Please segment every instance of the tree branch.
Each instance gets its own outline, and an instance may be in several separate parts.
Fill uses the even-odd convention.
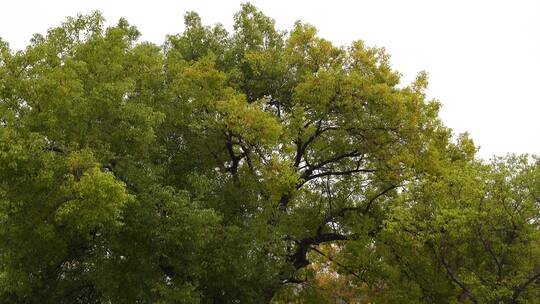
[[[457,278],[451,270],[449,265],[442,254],[440,254],[441,258],[441,262],[445,268],[447,273],[453,282],[455,282],[466,294],[471,300],[473,303],[477,304],[479,303],[477,299],[473,293]]]
[[[314,247],[310,248],[322,256],[326,258],[333,263],[334,263],[342,268],[348,273],[354,276],[360,280],[363,280],[363,277],[352,270],[347,266],[344,265],[337,261],[333,258],[332,257],[327,255],[316,248]]]
[[[289,256],[289,260],[293,265],[296,269],[300,269],[312,263],[307,259],[307,252],[311,249],[313,245],[318,245],[324,243],[336,241],[350,239],[346,236],[341,234],[335,233],[319,233],[314,237],[309,237],[296,241],[297,245],[295,252]]]
[[[318,228],[322,230],[322,228],[326,224],[338,217],[343,217],[347,212],[351,212],[358,211],[362,210],[362,213],[367,213],[375,201],[386,194],[390,191],[400,186],[398,185],[391,185],[383,190],[373,197],[367,202],[366,207],[362,209],[360,206],[356,207],[349,207],[343,208],[339,210],[334,213],[329,215],[325,218],[323,224]]]
[[[307,179],[310,177],[313,172],[320,169],[326,165],[337,162],[343,159],[350,157],[355,157],[360,155],[358,151],[357,150],[353,150],[353,151],[338,154],[326,160],[322,161],[319,163],[308,167],[308,169],[302,174],[302,178]],[[363,159],[360,159],[359,164],[360,162]]]
[[[517,301],[517,300],[522,292],[532,283],[537,280],[540,280],[540,272],[538,272],[521,285],[517,286],[513,293],[510,304],[511,303],[513,304],[518,302]]]

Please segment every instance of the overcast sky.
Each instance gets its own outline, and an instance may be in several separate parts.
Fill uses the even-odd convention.
[[[402,73],[404,82],[409,83],[419,71],[426,70],[430,76],[429,97],[438,99],[443,105],[441,116],[444,122],[457,133],[468,131],[481,149],[479,155],[488,159],[492,154],[521,153],[540,154],[540,0],[481,1],[477,0],[459,1],[453,0],[441,1],[427,0],[423,1],[381,0],[359,1],[316,1],[282,0],[262,1],[252,0],[251,3],[276,20],[277,28],[289,30],[297,19],[316,25],[321,36],[340,45],[347,45],[351,40],[362,39],[369,45],[384,46],[391,55],[394,68]],[[13,50],[25,47],[34,32],[44,33],[46,29],[59,24],[65,17],[97,10],[102,11],[108,22],[113,24],[119,17],[125,17],[142,32],[142,39],[160,44],[166,35],[181,32],[183,28],[183,13],[192,10],[197,11],[206,24],[222,23],[231,30],[233,15],[244,1],[158,0],[149,1],[99,0],[48,0],[4,0],[0,8],[0,37],[9,42]]]

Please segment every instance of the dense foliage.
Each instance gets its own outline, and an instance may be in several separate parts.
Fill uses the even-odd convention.
[[[422,72],[412,85],[400,84],[400,74],[392,69],[384,49],[368,47],[360,40],[340,48],[317,36],[315,27],[298,21],[289,33],[276,30],[273,20],[246,3],[234,17],[234,31],[230,34],[221,26],[204,26],[196,13],[185,14],[185,32],[169,36],[162,46],[138,41],[139,32],[124,19],[108,28],[99,12],[69,19],[43,36],[35,35],[26,50],[14,52],[0,39],[0,303],[334,303],[338,300],[356,303],[540,303],[540,163],[536,158],[511,156],[486,163],[475,158],[476,147],[466,134],[454,137],[438,118],[439,103],[425,100],[426,75]]]

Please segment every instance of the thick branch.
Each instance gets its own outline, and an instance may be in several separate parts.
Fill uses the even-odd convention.
[[[243,156],[237,156],[234,152],[233,143],[229,140],[227,140],[225,144],[227,150],[231,159],[232,163],[230,167],[226,168],[226,170],[230,172],[232,175],[235,183],[238,184],[239,182],[238,171],[239,163]]]
[[[59,147],[54,145],[55,144],[50,143],[49,145],[45,147],[45,150],[48,151],[55,152],[63,155],[67,155],[66,151]]]
[[[296,269],[300,269],[310,264],[309,260],[307,258],[307,252],[311,249],[313,245],[318,245],[324,243],[342,240],[346,240],[349,238],[344,235],[336,233],[321,233],[313,237],[308,237],[296,242],[297,246],[295,252],[288,257],[291,262]]]
[[[305,178],[303,184],[302,182],[302,186],[306,182],[317,178],[329,176],[339,176],[348,175],[356,173],[372,173],[377,171],[374,169],[367,169],[361,168],[363,169],[355,169],[340,171],[327,171],[312,175],[309,176]]]
[[[299,138],[294,142],[297,146],[297,150],[296,152],[294,166],[298,168],[306,150],[309,144],[310,144],[317,138],[322,134],[327,131],[334,129],[333,127],[322,128],[322,119],[317,122],[317,127],[314,133],[310,135],[306,141],[305,142],[300,138]],[[309,124],[305,126],[305,127],[309,126]]]
[[[314,171],[318,170],[322,168],[326,165],[334,163],[346,158],[359,156],[360,155],[358,151],[354,150],[352,151],[339,154],[338,154],[326,160],[322,161],[319,163],[308,167],[308,171],[307,169],[302,175],[303,179],[308,179]]]

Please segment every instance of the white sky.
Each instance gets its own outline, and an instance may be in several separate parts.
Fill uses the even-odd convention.
[[[394,68],[401,72],[405,82],[410,82],[420,70],[427,70],[430,76],[429,97],[438,99],[444,104],[441,113],[442,120],[457,133],[467,131],[481,148],[479,156],[487,158],[493,154],[520,153],[540,154],[540,52],[540,0],[482,1],[478,0],[458,1],[415,0],[411,1],[390,0],[324,1],[275,0],[269,1],[250,1],[266,14],[274,18],[279,29],[290,29],[296,19],[316,25],[321,36],[343,46],[353,40],[362,39],[369,45],[384,46],[391,55]],[[149,1],[101,0],[86,1],[78,0],[0,0],[0,37],[8,41],[13,49],[23,49],[34,32],[44,33],[47,28],[58,25],[65,17],[97,10],[101,10],[109,23],[115,23],[119,17],[125,17],[142,32],[142,39],[158,43],[163,42],[165,35],[181,32],[183,28],[183,13],[195,9],[207,24],[221,23],[231,30],[233,15],[244,1],[158,0]]]

